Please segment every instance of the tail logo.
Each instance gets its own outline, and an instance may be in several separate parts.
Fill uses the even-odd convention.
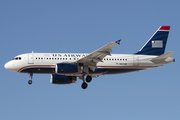
[[[137,54],[150,55],[156,55],[158,56],[164,54],[164,53],[166,46],[167,41],[170,28],[170,26],[160,26],[159,28],[151,37],[139,51],[140,52],[135,53]]]
[[[153,40],[152,43],[152,48],[163,48],[163,41],[161,40]]]

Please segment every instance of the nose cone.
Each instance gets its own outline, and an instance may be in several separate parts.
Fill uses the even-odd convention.
[[[13,65],[12,61],[7,62],[4,66],[5,68],[6,69],[13,72],[17,72],[17,70],[15,68],[14,63]]]
[[[7,68],[7,71],[10,67],[10,65],[8,61],[4,66],[6,70]]]

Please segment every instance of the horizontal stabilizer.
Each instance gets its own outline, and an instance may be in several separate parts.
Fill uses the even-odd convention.
[[[153,62],[166,61],[164,60],[171,56],[174,52],[168,52],[166,53],[161,55],[157,57],[152,59],[151,61]]]

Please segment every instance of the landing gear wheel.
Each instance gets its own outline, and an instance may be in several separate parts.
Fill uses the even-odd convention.
[[[87,76],[86,78],[86,82],[89,82],[87,83],[91,82],[92,78],[91,76]]]
[[[32,80],[29,80],[28,83],[30,86],[32,84]]]
[[[83,88],[81,89],[86,89],[88,86],[88,84],[84,82],[83,82],[81,86]]]
[[[30,75],[30,80],[28,82],[29,85],[33,84],[32,83],[32,81],[33,73],[29,73]]]

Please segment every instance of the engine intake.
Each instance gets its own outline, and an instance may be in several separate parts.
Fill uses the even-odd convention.
[[[53,74],[51,74],[50,81],[52,84],[67,84],[76,83],[77,79],[77,77],[75,76],[68,76]]]
[[[55,72],[58,74],[59,73],[74,73],[78,72],[78,66],[76,64],[64,63],[60,63],[56,64]]]

